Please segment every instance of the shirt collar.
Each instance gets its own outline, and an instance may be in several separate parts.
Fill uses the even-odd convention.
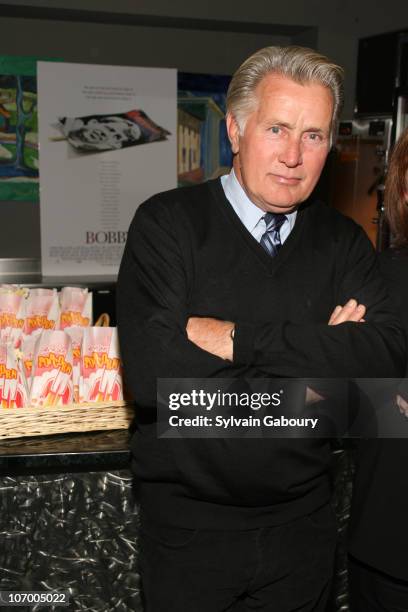
[[[264,215],[266,213],[253,203],[249,198],[239,182],[232,168],[230,174],[222,178],[222,181],[225,194],[241,221],[250,232],[252,232],[260,220]]]
[[[241,221],[252,234],[261,219],[264,216],[265,212],[253,203],[249,198],[237,178],[233,168],[230,173],[221,177],[222,185],[226,196]],[[297,210],[285,215],[289,221],[289,225],[292,229],[296,218]]]

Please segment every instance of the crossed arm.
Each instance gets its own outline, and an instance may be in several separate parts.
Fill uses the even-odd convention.
[[[233,362],[233,340],[235,328],[235,324],[231,322],[219,320],[214,318],[200,317],[189,317],[186,328],[188,339],[202,349],[216,356],[229,361]],[[356,300],[352,298],[343,306],[338,305],[333,311],[327,325],[336,325],[347,322],[364,322],[364,317],[366,310],[364,305],[358,304]]]
[[[186,329],[188,339],[200,348],[213,354],[223,359],[233,361],[233,344],[235,325],[228,321],[223,321],[212,318],[189,317]],[[338,305],[333,311],[327,325],[336,325],[346,322],[364,322],[364,317],[366,310],[365,306],[357,303],[356,299],[351,299],[343,306]],[[306,390],[306,402],[309,404],[323,400],[323,396],[318,393],[313,389],[308,387]],[[405,403],[399,395],[398,399]],[[403,412],[401,404],[399,404],[401,412]],[[408,403],[407,405],[407,417],[408,415]]]
[[[236,326],[231,322],[219,320],[212,318],[189,317],[186,328],[188,339],[200,348],[213,354],[223,359],[233,361],[233,332]],[[356,299],[351,299],[343,306],[338,305],[333,311],[327,325],[337,325],[348,322],[365,323],[364,317],[366,312],[365,306],[357,303]],[[396,399],[396,403],[401,413],[408,418],[408,401],[401,395],[397,395]],[[315,390],[307,388],[307,401],[310,403],[323,399]]]

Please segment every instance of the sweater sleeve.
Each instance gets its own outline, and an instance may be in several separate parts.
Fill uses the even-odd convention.
[[[336,256],[343,267],[337,285],[337,303],[343,305],[352,297],[367,307],[365,323],[349,322],[330,327],[327,322],[300,324],[289,321],[273,322],[260,325],[236,323],[234,346],[234,362],[272,370],[275,376],[288,377],[393,377],[403,375],[406,361],[406,344],[405,335],[398,318],[392,311],[386,290],[379,272],[374,251],[371,244],[361,228],[356,225],[339,245],[343,251]]]
[[[188,292],[188,285],[185,265],[181,256],[174,223],[167,206],[162,206],[157,200],[146,202],[139,207],[131,224],[120,268],[117,287],[117,313],[119,337],[126,381],[137,403],[141,406],[151,407],[156,405],[156,378],[193,378],[246,376],[250,377],[263,376],[257,369],[246,365],[237,365],[219,358],[201,349],[188,340],[186,332]]]

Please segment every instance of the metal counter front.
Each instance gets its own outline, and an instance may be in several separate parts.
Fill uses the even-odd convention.
[[[90,434],[70,434],[20,440],[9,440],[0,444],[0,591],[35,591],[70,590],[69,610],[93,612],[127,611],[141,612],[136,540],[137,524],[137,509],[132,492],[132,480],[129,468],[128,432],[124,430]],[[24,610],[53,610],[38,604]]]

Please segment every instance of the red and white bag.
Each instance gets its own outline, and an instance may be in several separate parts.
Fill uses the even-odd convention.
[[[60,311],[58,297],[58,293],[56,289],[39,289],[31,289],[26,302],[26,316],[23,330],[24,334],[29,335],[43,329],[46,330],[53,330],[58,329],[60,315]]]
[[[73,369],[72,346],[70,337],[63,331],[44,330],[37,338],[32,365],[30,396],[30,405],[35,406],[59,406],[73,403],[73,384],[72,373]]]
[[[64,287],[60,293],[60,305],[61,309],[60,320],[60,329],[65,329],[66,327],[77,326],[86,327],[92,325],[92,292],[88,292],[88,288],[68,287]]]
[[[119,350],[117,327],[91,327],[83,329],[82,360],[82,389],[80,389],[80,402],[106,402],[123,400],[123,392],[122,371]]]
[[[26,301],[24,291],[16,287],[11,286],[0,288],[0,341],[12,343],[15,348],[20,345],[26,310]]]
[[[80,389],[82,385],[81,364],[83,335],[84,327],[67,327],[64,331],[70,336],[72,344],[73,366],[73,384],[74,402],[79,404],[80,398]]]
[[[30,390],[31,383],[32,365],[36,343],[36,342],[40,334],[33,334],[28,336],[24,336],[21,342],[20,350],[20,354],[21,360],[23,365],[28,387],[28,390]]]
[[[14,347],[9,343],[0,342],[0,408],[22,408],[28,405],[28,394],[26,382],[23,370],[19,361],[16,356]]]

